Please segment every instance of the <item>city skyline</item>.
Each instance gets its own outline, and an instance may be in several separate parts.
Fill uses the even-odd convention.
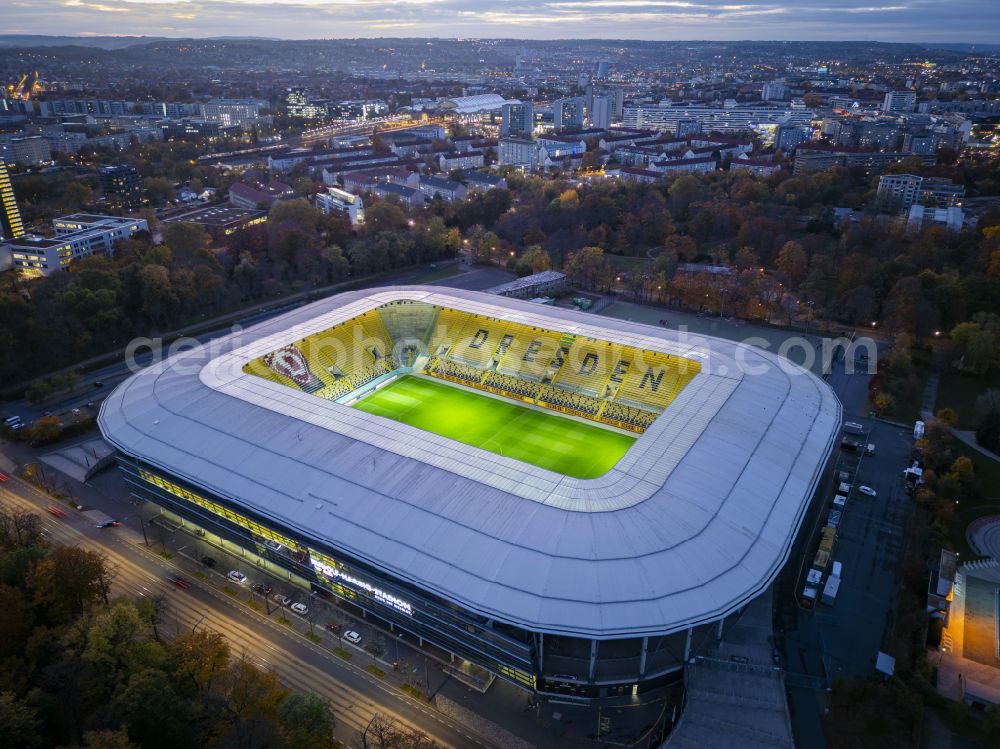
[[[938,43],[991,43],[987,30],[1000,22],[1000,8],[990,0],[965,0],[945,5],[927,0],[847,0],[838,4],[823,0],[740,2],[736,0],[553,0],[542,4],[517,1],[489,5],[463,0],[405,0],[391,3],[380,0],[230,0],[195,3],[184,0],[114,0],[105,2],[82,0],[16,0],[5,7],[6,32],[10,34],[63,34],[77,36],[157,35],[178,37],[255,36],[285,39],[375,37],[476,37],[537,39],[584,38],[664,40],[869,40]]]

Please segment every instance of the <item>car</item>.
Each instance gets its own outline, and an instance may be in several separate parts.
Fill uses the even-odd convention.
[[[875,497],[877,493],[876,494],[876,490],[869,486],[865,485],[858,486],[858,491],[861,493],[871,497]]]
[[[247,576],[244,574],[236,570],[232,570],[228,573],[227,577],[232,581],[239,584],[245,584],[247,581]]]
[[[200,561],[205,566],[210,568],[214,568],[217,563],[215,559],[209,556],[203,556]]]
[[[296,602],[290,605],[292,611],[301,616],[306,616],[309,612],[309,608],[304,604]]]
[[[103,529],[111,527],[116,527],[120,526],[120,522],[116,520],[110,519],[97,524],[96,524],[95,528]]]
[[[265,547],[266,547],[272,551],[277,552],[282,549],[282,545],[275,541],[268,539],[263,542]]]
[[[186,589],[191,588],[191,583],[185,579],[179,576],[172,576],[170,579],[175,585],[181,588]]]
[[[74,415],[78,415],[81,413],[81,409],[77,408],[73,408],[71,412]]]
[[[104,382],[102,381],[96,381],[92,384],[95,389],[99,389],[104,387]]]
[[[356,644],[360,643],[362,638],[360,634],[353,630],[349,630],[344,633],[343,637],[349,642]]]
[[[1,472],[0,473],[0,483],[6,482],[9,478],[9,476]]]
[[[335,634],[340,632],[342,628],[341,625],[335,622],[330,622],[325,625],[325,629]]]
[[[272,599],[277,603],[282,606],[289,606],[292,604],[292,600],[288,597],[280,594],[275,594]]]
[[[51,505],[47,505],[46,509],[50,514],[56,517],[64,517],[66,513],[61,508]]]
[[[272,586],[258,583],[252,585],[251,588],[253,592],[263,596],[269,595],[273,590]]]

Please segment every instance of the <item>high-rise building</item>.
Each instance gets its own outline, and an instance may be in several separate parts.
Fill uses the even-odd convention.
[[[599,79],[606,79],[610,70],[610,61],[602,60],[596,63],[595,72],[595,77]]]
[[[530,136],[534,128],[534,114],[532,102],[510,101],[502,105],[501,136],[518,135]]]
[[[24,228],[7,167],[5,162],[0,159],[0,238],[10,239],[22,236],[24,232]]]
[[[882,106],[882,111],[887,114],[897,114],[912,113],[916,108],[917,94],[912,91],[892,91],[885,94]]]
[[[606,129],[611,125],[614,103],[612,97],[606,94],[593,96],[593,103],[590,112],[590,122],[592,127]]]
[[[102,167],[99,171],[99,182],[106,202],[109,206],[130,209],[141,207],[143,190],[141,176],[132,165],[123,165]]]
[[[765,84],[762,88],[761,98],[765,101],[778,100],[788,100],[790,93],[789,89],[782,81],[776,81]]]
[[[574,128],[582,128],[584,124],[585,100],[581,97],[574,97],[556,100],[553,105],[553,117],[554,129],[559,130]]]
[[[500,138],[498,146],[498,159],[500,164],[515,166],[528,171],[534,170],[538,164],[538,144],[529,139],[517,138]]]

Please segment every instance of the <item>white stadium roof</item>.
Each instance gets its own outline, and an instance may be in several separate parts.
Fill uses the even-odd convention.
[[[104,436],[123,452],[136,457],[413,584],[480,613],[536,631],[601,638],[667,633],[723,617],[764,591],[782,567],[841,427],[841,404],[825,382],[776,355],[746,345],[468,291],[423,286],[373,289],[346,293],[303,307],[147,368],[118,387],[103,404],[99,420]],[[241,371],[246,361],[391,301],[411,299],[697,359],[703,368],[609,473],[595,480],[574,479],[319,398]]]
[[[520,100],[505,100],[500,94],[481,94],[476,95],[443,99],[438,105],[443,109],[448,109],[460,114],[471,114],[490,111],[497,111],[506,103],[520,104]]]

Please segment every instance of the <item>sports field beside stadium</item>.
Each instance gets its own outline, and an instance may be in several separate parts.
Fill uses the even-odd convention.
[[[406,376],[377,391],[354,405],[357,409],[395,420],[476,447],[576,478],[595,478],[609,471],[634,442],[634,437],[606,429],[418,377]]]

